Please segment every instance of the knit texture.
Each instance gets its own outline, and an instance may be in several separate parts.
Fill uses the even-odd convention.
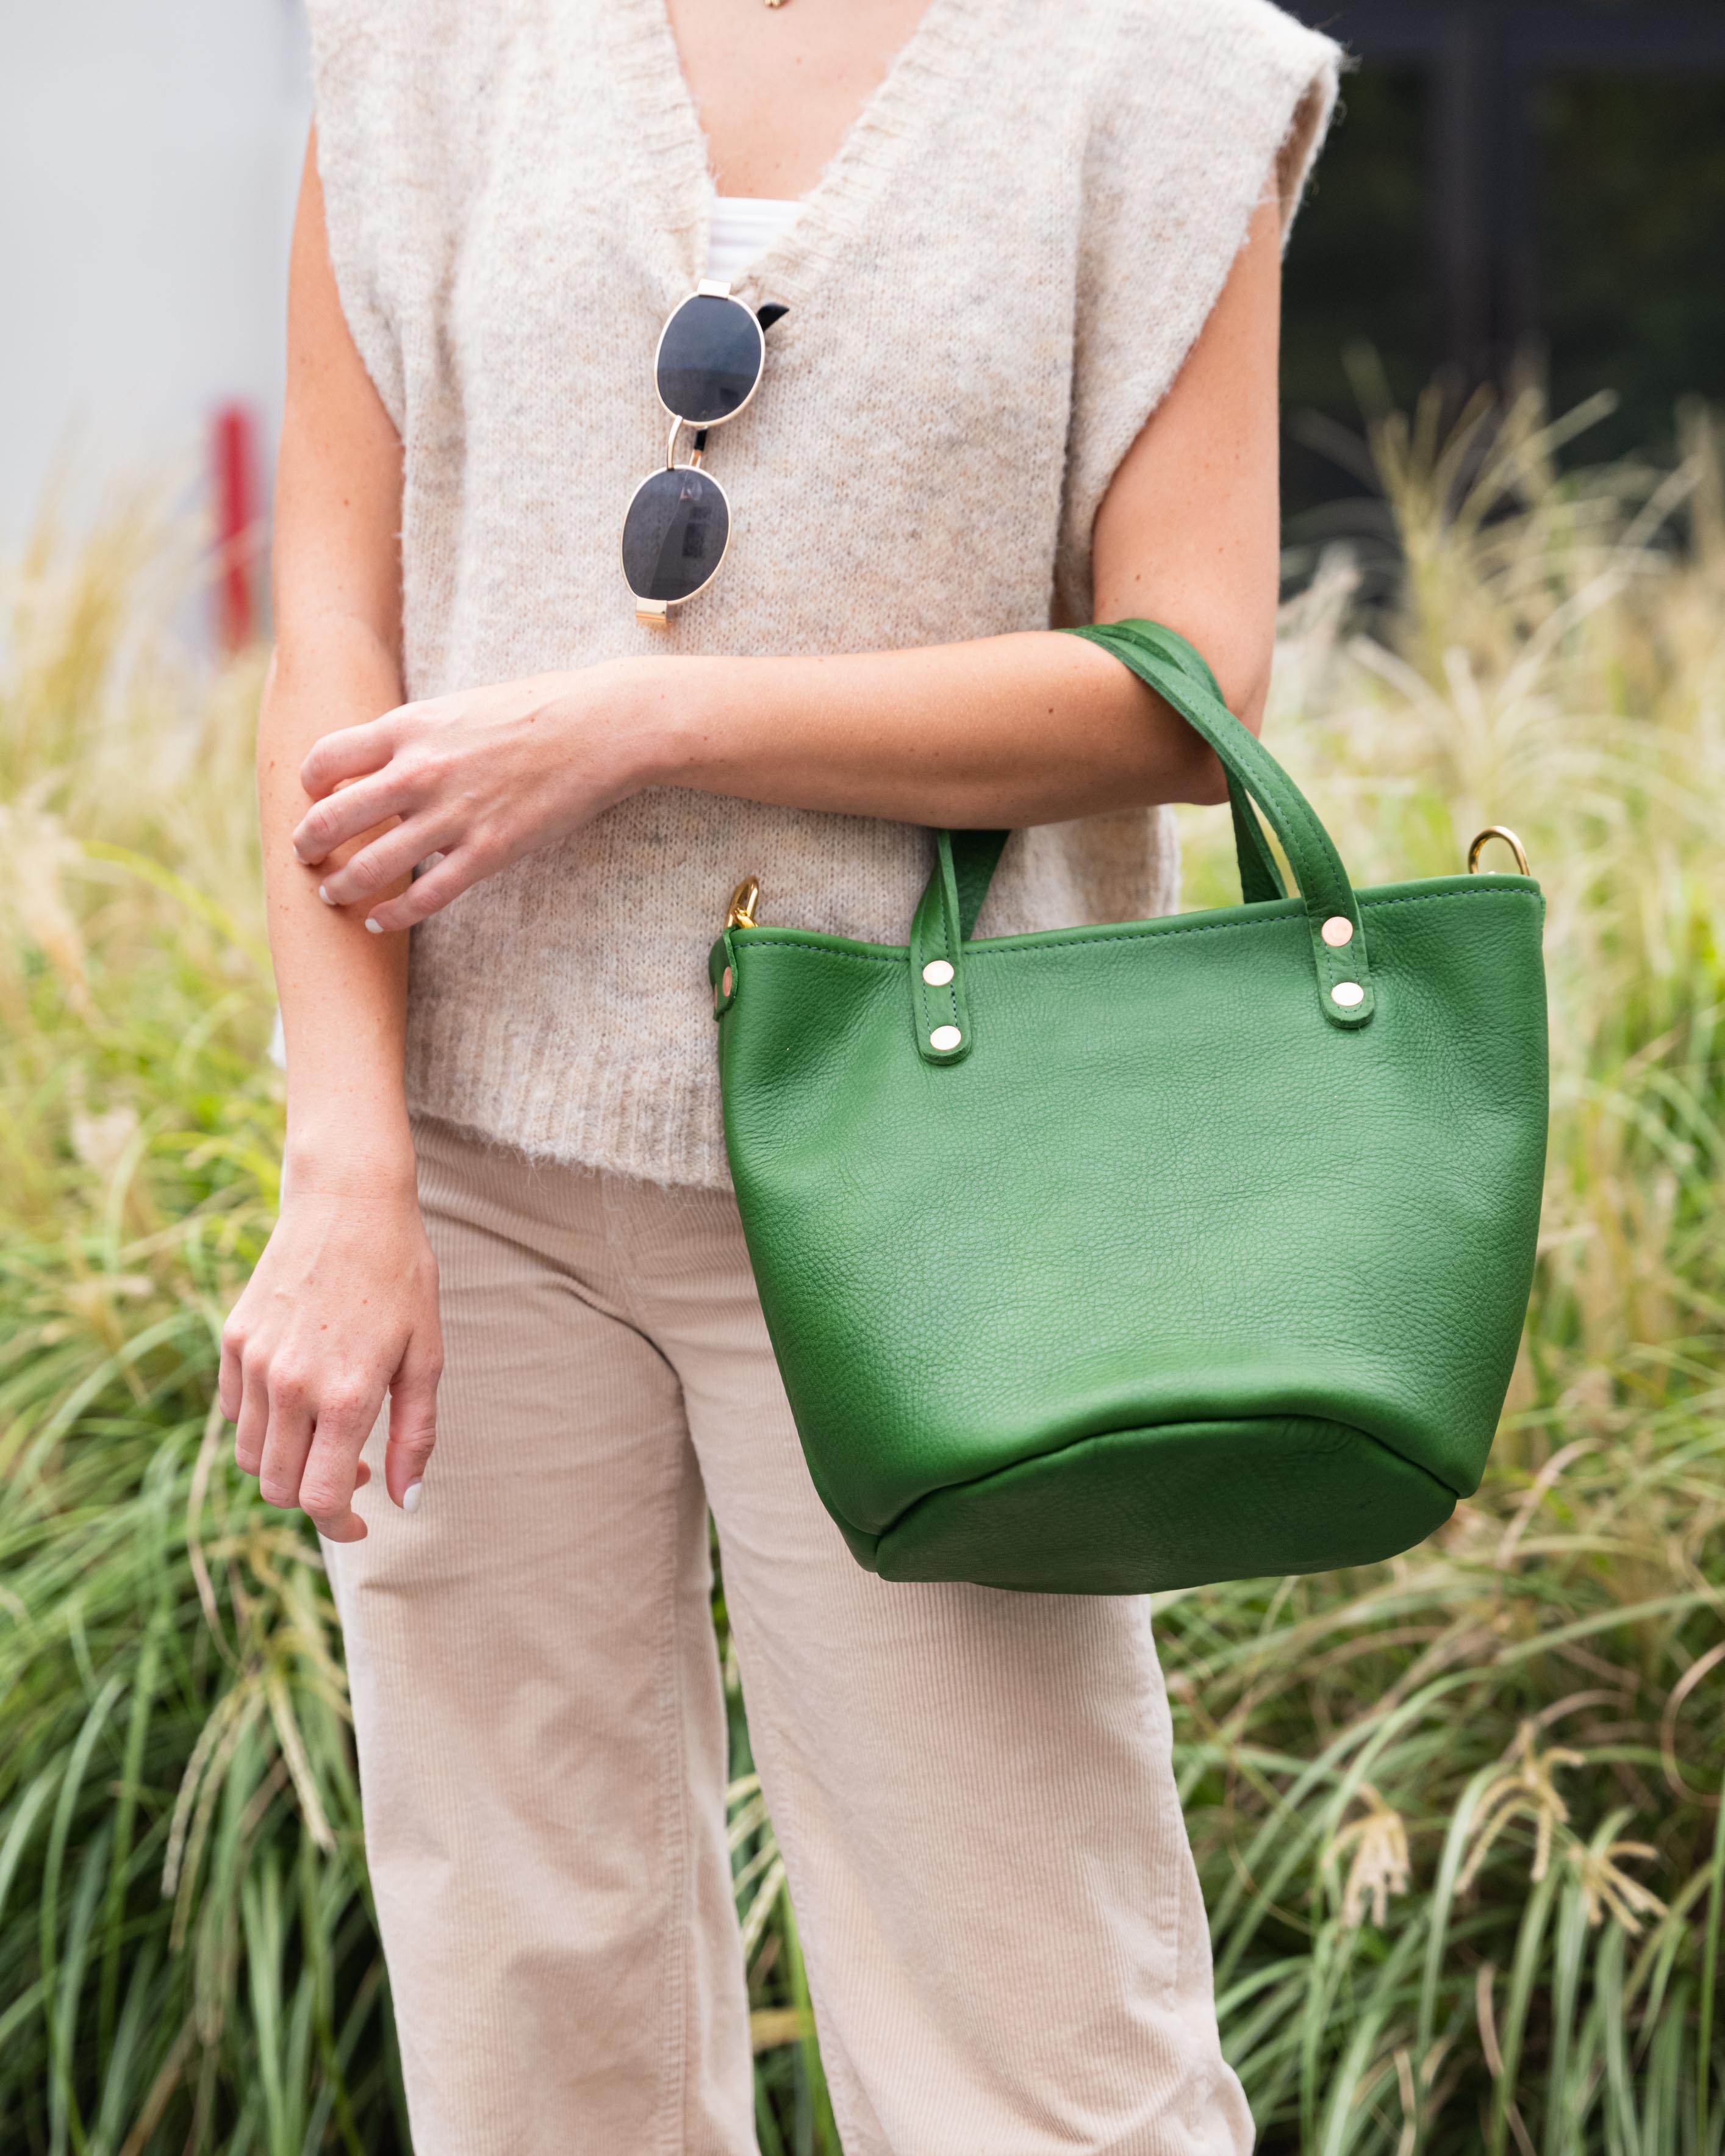
[[[1091,528],[1110,478],[1172,382],[1221,289],[1272,172],[1290,220],[1334,99],[1337,49],[1262,0],[934,0],[792,225],[737,288],[742,299],[785,304],[755,400],[711,439],[707,462],[732,504],[731,548],[718,578],[662,637],[636,624],[618,552],[625,506],[665,450],[651,362],[662,324],[701,277],[712,191],[705,145],[660,0],[312,0],[319,150],[333,268],[353,337],[405,445],[403,549],[405,690],[415,698],[639,652],[836,654],[948,641],[1089,619]],[[718,1186],[726,1180],[705,957],[734,883],[759,874],[765,921],[901,943],[932,858],[922,829],[665,788],[639,793],[565,842],[517,862],[413,933],[407,1075],[411,1106],[540,1155],[664,1182]],[[999,934],[1154,915],[1175,903],[1177,862],[1169,815],[1127,813],[1016,834],[995,879],[978,932]]]

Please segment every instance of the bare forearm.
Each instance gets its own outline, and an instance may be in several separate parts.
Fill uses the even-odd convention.
[[[448,695],[322,738],[305,759],[300,779],[315,803],[292,833],[301,860],[316,863],[330,901],[388,933],[413,927],[516,858],[575,832],[608,807],[645,787],[673,785],[793,807],[939,825],[1007,829],[1160,802],[1219,800],[1224,787],[1219,764],[1184,722],[1111,656],[1083,639],[1035,631],[946,646],[828,658],[653,657],[622,660]],[[1262,696],[1259,675],[1236,654],[1216,670],[1232,709],[1255,721]],[[435,853],[439,864],[406,890],[408,871]]]
[[[367,934],[360,918],[321,902],[316,890],[322,875],[295,859],[290,834],[306,806],[299,768],[312,742],[333,727],[362,722],[401,701],[398,668],[381,643],[359,624],[336,619],[284,644],[271,670],[259,726],[259,778],[270,934],[288,1052],[288,1158],[297,1188],[322,1177],[336,1177],[358,1196],[356,1172],[393,1182],[411,1177],[412,1156],[405,1111],[403,1069],[406,991],[405,942]]]
[[[1157,802],[1214,798],[1220,777],[1193,732],[1113,659],[1082,639],[1040,631],[921,649],[833,657],[670,658],[648,665],[630,684],[638,783],[675,784],[791,806],[942,825],[1014,828]]]

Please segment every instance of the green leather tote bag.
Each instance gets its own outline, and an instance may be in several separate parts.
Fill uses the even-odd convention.
[[[1542,894],[1527,874],[1468,874],[1356,891],[1322,823],[1272,756],[1225,708],[1199,654],[1164,629],[1131,621],[1081,631],[1138,674],[1214,747],[1229,775],[1244,895],[1240,906],[1149,921],[973,940],[971,934],[1006,833],[945,832],[903,948],[754,923],[750,878],[711,956],[728,1158],[766,1319],[816,1489],[859,1562],[887,1578],[1124,1594],[1380,1560],[1425,1537],[1480,1481],[1513,1363],[1533,1265],[1548,1121]],[[1286,895],[1252,803],[1278,838],[1299,890]]]

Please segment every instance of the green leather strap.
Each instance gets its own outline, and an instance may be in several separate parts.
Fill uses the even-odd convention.
[[[1322,822],[1301,793],[1255,735],[1229,711],[1218,694],[1198,683],[1193,670],[1172,664],[1166,654],[1173,633],[1151,624],[1127,622],[1071,631],[1099,644],[1136,672],[1197,731],[1218,755],[1229,775],[1263,809],[1289,860],[1307,910],[1321,1005],[1327,1020],[1347,1031],[1368,1024],[1375,1007],[1369,961],[1359,911],[1348,875]],[[1332,944],[1322,934],[1327,923],[1346,921],[1350,932],[1341,943]],[[1337,1001],[1334,991],[1341,988],[1346,1000]]]
[[[963,830],[949,834],[952,844],[962,936],[967,941],[972,937],[982,906],[1010,831]]]
[[[1276,900],[1286,896],[1284,881],[1244,787],[1230,771],[1227,775],[1242,898],[1246,904]],[[1009,831],[963,830],[952,834],[963,939],[969,939]],[[1205,661],[1186,640],[1154,624],[1137,624],[1145,642],[1153,642],[1171,663],[1179,666],[1220,703],[1220,690]]]
[[[1279,899],[1286,896],[1285,885],[1244,786],[1231,769],[1227,777],[1242,899],[1247,904]],[[1157,624],[1134,621],[1131,625],[1139,648],[1153,649],[1185,674],[1219,704],[1224,702],[1216,679],[1200,654],[1184,639]]]
[[[1363,924],[1349,878],[1324,826],[1298,788],[1249,729],[1225,708],[1209,669],[1191,645],[1158,624],[1132,621],[1078,628],[1070,632],[1099,644],[1145,681],[1207,742],[1227,772],[1245,903],[1252,904],[1286,895],[1251,803],[1262,809],[1290,862],[1307,911],[1321,1009],[1328,1023],[1345,1031],[1363,1027],[1373,1015],[1375,1001]],[[962,955],[1005,839],[1001,833],[937,834],[937,860],[912,925],[911,961],[919,1051],[932,1064],[961,1060],[973,1044]],[[936,959],[953,969],[937,993],[925,978],[925,968]],[[932,1038],[942,1027],[958,1029],[959,1040],[942,1049]],[[1346,921],[1348,934],[1337,943],[1325,937],[1326,925]]]
[[[920,1051],[928,1061],[943,1064],[960,1061],[971,1050],[971,1027],[964,984],[962,945],[968,931],[962,912],[952,834],[937,833],[937,856],[933,871],[913,918],[909,946],[913,1000]],[[971,916],[973,924],[988,881],[983,875]]]

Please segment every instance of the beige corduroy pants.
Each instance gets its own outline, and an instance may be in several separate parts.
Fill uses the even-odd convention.
[[[723,1825],[726,1719],[709,1608],[708,1507],[716,1518],[753,1743],[801,1923],[821,2043],[846,2156],[1241,2156],[1252,2136],[1241,2090],[1219,2053],[1206,1924],[1171,1773],[1169,1718],[1144,1602],[885,1584],[856,1567],[811,1489],[760,1315],[733,1200],[528,1161],[431,1123],[418,1129],[423,1204],[440,1267],[446,1356],[437,1450],[413,1517],[382,1497],[379,1433],[363,1543],[329,1551],[347,1645],[370,1857],[400,2031],[416,2156],[737,2156],[755,2149],[746,1997]]]

